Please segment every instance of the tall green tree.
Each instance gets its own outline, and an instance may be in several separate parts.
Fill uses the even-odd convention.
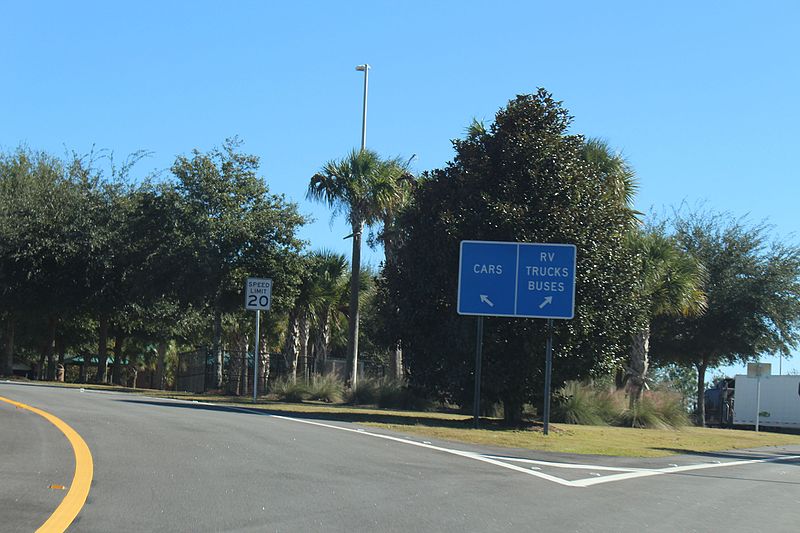
[[[698,420],[702,425],[705,419],[704,394],[706,371],[724,365],[756,359],[761,355],[779,352],[787,356],[800,342],[800,246],[770,239],[767,225],[753,225],[725,214],[697,212],[677,215],[673,221],[675,238],[680,247],[703,264],[708,275],[704,287],[707,298],[707,311],[699,316],[661,316],[654,319],[651,345],[654,356],[659,362],[694,366],[697,371],[697,398]]]
[[[195,150],[190,157],[178,156],[171,170],[177,181],[176,188],[181,197],[181,231],[184,236],[180,244],[185,266],[184,291],[192,291],[194,305],[207,305],[213,314],[212,335],[212,349],[215,361],[215,388],[221,388],[223,379],[222,318],[224,313],[238,311],[242,304],[241,293],[246,276],[270,276],[273,280],[275,311],[291,307],[298,282],[299,256],[302,243],[295,233],[306,220],[298,213],[296,204],[287,202],[283,197],[270,194],[265,181],[258,175],[259,157],[239,152],[241,142],[236,139],[227,139],[223,146],[204,153]]]
[[[307,195],[311,199],[326,203],[333,211],[334,216],[343,213],[352,228],[352,245],[348,340],[348,378],[353,389],[357,386],[359,321],[359,295],[361,246],[364,227],[378,223],[382,214],[397,200],[398,185],[403,173],[395,160],[384,160],[375,152],[367,149],[358,151],[354,150],[346,157],[340,160],[332,160],[325,164],[320,171],[311,178]]]
[[[584,156],[585,138],[567,133],[571,118],[566,110],[543,89],[536,94],[519,96],[498,112],[490,128],[472,127],[465,139],[454,141],[456,156],[445,168],[421,175],[414,190],[413,201],[400,218],[401,234],[396,272],[387,273],[387,305],[400,310],[391,322],[396,336],[402,340],[411,384],[463,405],[471,399],[475,321],[456,314],[459,242],[465,239],[576,244],[577,250],[576,314],[572,321],[557,321],[554,333],[554,383],[598,373],[607,373],[625,358],[638,310],[630,297],[637,272],[632,253],[623,241],[631,225],[630,207],[609,194],[607,179]],[[485,319],[483,388],[481,394],[489,402],[502,400],[507,421],[520,420],[524,402],[541,403],[547,330],[545,320],[520,320],[489,317]]]
[[[13,358],[15,331],[21,320],[37,324],[39,329],[38,342],[40,346],[39,375],[44,379],[46,363],[50,362],[49,376],[54,375],[53,353],[57,324],[63,317],[81,306],[85,297],[85,263],[92,250],[84,236],[91,233],[90,210],[79,184],[73,179],[62,161],[47,154],[20,148],[16,152],[3,156],[0,165],[0,312],[4,312],[6,342],[4,364],[7,372]]]
[[[89,231],[81,237],[88,245],[90,252],[85,258],[86,307],[98,321],[98,369],[95,380],[100,383],[107,382],[108,343],[115,315],[122,315],[120,323],[124,321],[124,311],[132,302],[139,287],[131,283],[133,274],[139,267],[133,251],[140,240],[137,231],[135,188],[131,183],[130,173],[135,164],[145,156],[145,152],[137,152],[128,156],[121,165],[117,165],[112,154],[108,156],[108,170],[100,165],[103,156],[93,152],[83,157],[73,156],[69,169],[70,175],[80,188],[85,204],[85,215],[90,223]],[[118,334],[125,328],[116,327]]]

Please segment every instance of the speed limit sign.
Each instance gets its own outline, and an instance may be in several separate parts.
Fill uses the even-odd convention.
[[[272,280],[264,278],[248,278],[246,283],[245,292],[245,310],[269,310],[271,303]]]

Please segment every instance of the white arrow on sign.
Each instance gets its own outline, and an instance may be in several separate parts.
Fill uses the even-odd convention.
[[[546,306],[547,305],[552,303],[553,299],[553,297],[551,296],[546,296],[543,301],[539,306],[540,309]]]
[[[485,295],[481,294],[480,297],[481,302],[488,304],[490,307],[494,307],[494,306],[493,302],[489,299],[487,295]]]

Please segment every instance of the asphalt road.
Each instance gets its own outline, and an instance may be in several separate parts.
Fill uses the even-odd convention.
[[[630,459],[547,454],[522,450],[494,449],[425,440],[339,422],[294,419],[200,404],[109,393],[0,382],[0,396],[42,409],[62,419],[83,437],[93,456],[94,474],[88,499],[69,531],[91,532],[160,531],[440,531],[444,532],[499,531],[746,531],[795,532],[800,530],[800,447],[654,459]],[[0,402],[0,531],[35,531],[53,512],[66,492],[49,486],[70,484],[75,463],[69,442],[57,428],[34,413]]]

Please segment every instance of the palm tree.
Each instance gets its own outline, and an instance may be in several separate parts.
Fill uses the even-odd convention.
[[[326,250],[313,252],[314,258],[315,288],[316,294],[312,310],[311,339],[315,361],[318,369],[323,369],[329,353],[332,327],[337,322],[337,318],[342,315],[339,309],[339,303],[347,289],[347,265],[345,256]]]
[[[374,151],[364,149],[359,151],[353,150],[344,159],[331,161],[325,164],[321,170],[311,178],[307,194],[308,198],[326,203],[332,208],[334,215],[341,213],[345,215],[351,226],[353,239],[350,290],[348,341],[348,376],[351,387],[357,387],[360,258],[363,229],[380,221],[380,214],[395,200],[399,174],[399,170],[395,160],[385,161]]]
[[[626,377],[632,407],[638,402],[645,386],[649,362],[650,321],[657,316],[672,315],[697,316],[705,311],[707,303],[705,294],[701,288],[705,279],[705,269],[696,259],[681,250],[673,240],[656,231],[632,233],[630,244],[641,259],[642,273],[637,289],[637,295],[645,306],[645,316],[643,326],[633,335],[629,364]]]
[[[383,267],[384,272],[397,269],[397,254],[399,246],[400,229],[397,223],[398,213],[408,205],[411,200],[416,181],[416,177],[408,171],[408,167],[416,155],[412,155],[406,162],[402,162],[398,157],[385,162],[393,168],[393,172],[396,177],[392,200],[385,205],[380,214],[380,220],[382,224],[379,240],[383,244],[385,259]],[[403,377],[402,346],[398,340],[395,345],[390,351],[390,375],[398,379]]]
[[[605,187],[605,192],[609,199],[624,209],[630,218],[631,226],[638,225],[638,217],[643,214],[633,209],[633,200],[638,187],[634,170],[623,156],[618,152],[614,153],[611,148],[605,140],[595,138],[591,138],[586,140],[583,146],[583,157],[586,162],[595,167],[604,183]]]

